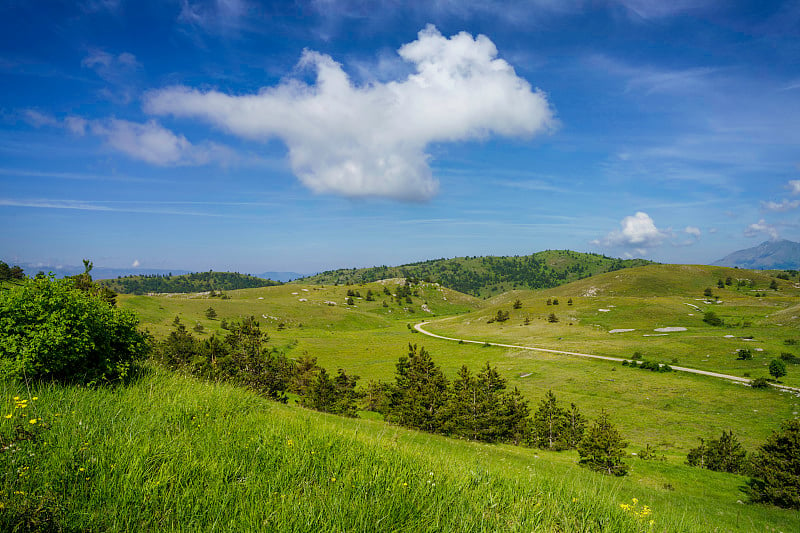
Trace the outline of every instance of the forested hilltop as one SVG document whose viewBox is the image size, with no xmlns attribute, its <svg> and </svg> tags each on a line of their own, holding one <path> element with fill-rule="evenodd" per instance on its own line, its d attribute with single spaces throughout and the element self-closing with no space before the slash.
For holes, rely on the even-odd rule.
<svg viewBox="0 0 800 533">
<path fill-rule="evenodd" d="M 390 278 L 412 278 L 434 282 L 451 289 L 476 296 L 490 296 L 514 289 L 527 289 L 550 288 L 601 273 L 650 264 L 648 260 L 613 258 L 598 254 L 575 252 L 567 250 L 549 250 L 525 256 L 503 256 L 463 257 L 448 259 L 436 259 L 393 267 L 383 266 L 358 269 L 343 269 L 328 271 L 297 281 L 303 283 L 330 284 L 352 284 L 365 283 Z"/>
<path fill-rule="evenodd" d="M 210 272 L 194 273 L 179 275 L 133 275 L 107 280 L 99 280 L 97 283 L 119 293 L 128 294 L 169 293 L 181 293 L 215 291 L 255 288 L 279 285 L 282 283 L 245 274 L 226 272 Z"/>
</svg>

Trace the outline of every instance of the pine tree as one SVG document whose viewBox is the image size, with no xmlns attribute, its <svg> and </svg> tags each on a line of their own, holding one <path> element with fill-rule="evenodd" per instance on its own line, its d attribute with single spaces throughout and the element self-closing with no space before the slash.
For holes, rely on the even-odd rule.
<svg viewBox="0 0 800 533">
<path fill-rule="evenodd" d="M 624 449 L 627 444 L 623 442 L 621 437 L 609 420 L 607 412 L 603 410 L 584 436 L 578 446 L 578 452 L 580 456 L 579 463 L 591 469 L 612 475 L 621 476 L 626 474 L 629 467 L 623 460 L 625 454 Z"/>
<path fill-rule="evenodd" d="M 780 432 L 774 432 L 756 452 L 752 460 L 751 472 L 752 478 L 748 484 L 748 491 L 752 500 L 756 502 L 771 503 L 780 507 L 791 508 L 800 510 L 800 419 L 783 421 Z"/>
<path fill-rule="evenodd" d="M 213 307 L 209 307 L 205 312 L 205 315 L 207 319 L 212 320 L 216 318 L 217 314 Z"/>
<path fill-rule="evenodd" d="M 534 414 L 531 431 L 532 445 L 543 449 L 560 450 L 565 448 L 565 444 L 563 440 L 563 434 L 565 427 L 565 412 L 557 404 L 556 398 L 552 390 L 548 390 L 545 398 L 541 401 L 537 410 Z"/>
<path fill-rule="evenodd" d="M 401 357 L 396 366 L 396 381 L 392 401 L 391 418 L 396 420 L 401 425 L 433 432 L 439 428 L 438 414 L 447 401 L 448 382 L 442 371 L 432 360 L 428 352 L 422 347 L 418 352 L 416 345 L 409 344 L 409 353 L 407 357 Z"/>
<path fill-rule="evenodd" d="M 570 409 L 564 412 L 564 419 L 562 441 L 568 449 L 572 449 L 576 448 L 584 436 L 586 424 L 586 419 L 580 412 L 575 404 L 571 402 Z"/>
<path fill-rule="evenodd" d="M 746 453 L 732 431 L 723 431 L 721 437 L 717 439 L 701 440 L 700 446 L 690 450 L 687 456 L 687 464 L 716 471 L 735 473 L 742 473 L 746 464 Z"/>
<path fill-rule="evenodd" d="M 528 401 L 523 396 L 519 390 L 515 387 L 511 392 L 505 394 L 502 401 L 505 421 L 505 430 L 501 440 L 510 442 L 516 445 L 529 440 L 530 425 Z"/>
</svg>

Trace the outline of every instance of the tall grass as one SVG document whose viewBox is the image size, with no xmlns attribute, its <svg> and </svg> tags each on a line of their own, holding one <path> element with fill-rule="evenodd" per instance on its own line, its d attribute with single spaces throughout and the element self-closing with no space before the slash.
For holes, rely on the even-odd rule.
<svg viewBox="0 0 800 533">
<path fill-rule="evenodd" d="M 645 523 L 618 508 L 613 491 L 591 499 L 558 480 L 549 484 L 533 477 L 511 479 L 482 469 L 471 462 L 449 460 L 446 447 L 421 444 L 399 438 L 405 431 L 374 423 L 381 430 L 363 439 L 363 424 L 269 403 L 246 391 L 222 384 L 207 384 L 157 371 L 130 386 L 113 389 L 49 386 L 37 388 L 24 409 L 14 409 L 13 396 L 28 398 L 28 392 L 5 383 L 2 388 L 4 411 L 13 417 L 1 419 L 4 438 L 9 440 L 15 423 L 38 427 L 34 440 L 20 440 L 0 454 L 2 474 L 0 529 L 11 532 L 15 527 L 126 531 L 245 531 L 249 530 L 282 531 L 496 531 L 641 531 Z"/>
<path fill-rule="evenodd" d="M 153 368 L 132 385 L 115 388 L 89 388 L 48 385 L 32 388 L 0 382 L 0 432 L 5 446 L 0 456 L 0 530 L 163 531 L 675 531 L 748 530 L 766 525 L 785 531 L 796 530 L 798 514 L 762 506 L 738 505 L 729 501 L 738 477 L 665 463 L 636 462 L 626 479 L 612 479 L 577 467 L 572 455 L 459 441 L 391 426 L 378 421 L 347 419 L 269 402 L 243 389 L 224 384 L 206 383 Z M 660 488 L 668 480 L 678 490 L 671 492 Z"/>
</svg>

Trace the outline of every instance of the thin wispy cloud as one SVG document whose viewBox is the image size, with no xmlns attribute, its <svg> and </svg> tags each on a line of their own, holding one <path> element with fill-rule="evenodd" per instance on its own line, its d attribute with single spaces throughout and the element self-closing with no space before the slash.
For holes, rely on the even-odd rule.
<svg viewBox="0 0 800 533">
<path fill-rule="evenodd" d="M 9 207 L 46 209 L 88 211 L 116 213 L 131 213 L 184 216 L 215 217 L 239 217 L 236 215 L 197 211 L 179 210 L 156 208 L 113 206 L 93 202 L 78 200 L 50 199 L 18 199 L 0 198 L 0 206 Z"/>
</svg>

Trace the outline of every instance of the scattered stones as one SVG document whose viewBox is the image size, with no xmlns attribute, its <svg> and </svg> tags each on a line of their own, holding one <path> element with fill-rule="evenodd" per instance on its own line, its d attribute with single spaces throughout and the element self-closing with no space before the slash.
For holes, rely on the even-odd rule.
<svg viewBox="0 0 800 533">
<path fill-rule="evenodd" d="M 687 331 L 687 327 L 662 327 L 660 328 L 655 328 L 654 331 L 659 332 L 674 332 Z"/>
<path fill-rule="evenodd" d="M 608 332 L 610 333 L 618 333 L 635 331 L 635 329 L 613 329 Z"/>
</svg>

